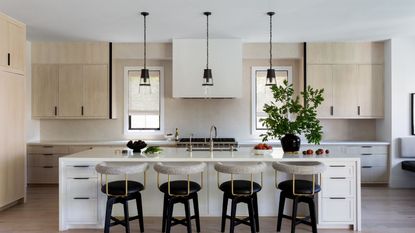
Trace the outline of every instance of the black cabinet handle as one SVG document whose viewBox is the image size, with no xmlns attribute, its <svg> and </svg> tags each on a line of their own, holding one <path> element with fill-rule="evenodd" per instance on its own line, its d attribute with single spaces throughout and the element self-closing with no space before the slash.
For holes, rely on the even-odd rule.
<svg viewBox="0 0 415 233">
<path fill-rule="evenodd" d="M 74 197 L 75 200 L 88 200 L 91 198 L 87 197 Z"/>
<path fill-rule="evenodd" d="M 330 179 L 346 179 L 346 177 L 330 177 Z"/>
<path fill-rule="evenodd" d="M 360 168 L 372 168 L 372 166 L 363 166 Z"/>
<path fill-rule="evenodd" d="M 55 106 L 54 109 L 54 115 L 57 116 L 57 106 Z"/>
<path fill-rule="evenodd" d="M 344 165 L 330 165 L 330 167 L 347 167 Z"/>
<path fill-rule="evenodd" d="M 53 154 L 42 154 L 45 156 L 53 156 Z"/>
<path fill-rule="evenodd" d="M 43 146 L 43 148 L 53 148 L 53 146 Z"/>
<path fill-rule="evenodd" d="M 8 66 L 12 65 L 11 64 L 11 55 L 12 54 L 8 53 L 8 59 L 7 57 L 8 61 Z"/>
<path fill-rule="evenodd" d="M 53 168 L 53 166 L 43 166 L 43 168 Z"/>
<path fill-rule="evenodd" d="M 72 179 L 81 180 L 87 180 L 90 178 L 86 177 L 76 177 Z"/>
<path fill-rule="evenodd" d="M 81 114 L 83 117 L 84 113 L 84 106 L 81 106 Z"/>
<path fill-rule="evenodd" d="M 79 168 L 87 168 L 90 166 L 88 165 L 75 165 L 72 167 Z"/>
<path fill-rule="evenodd" d="M 334 107 L 332 105 L 330 108 L 330 113 L 333 117 L 334 113 Z"/>
<path fill-rule="evenodd" d="M 347 198 L 343 197 L 331 197 L 328 199 L 342 199 L 342 200 Z"/>
<path fill-rule="evenodd" d="M 361 146 L 361 148 L 372 148 L 372 146 Z"/>
<path fill-rule="evenodd" d="M 360 115 L 360 106 L 358 106 L 358 115 Z"/>
<path fill-rule="evenodd" d="M 371 153 L 363 153 L 361 155 L 367 156 L 370 155 L 374 155 Z"/>
</svg>

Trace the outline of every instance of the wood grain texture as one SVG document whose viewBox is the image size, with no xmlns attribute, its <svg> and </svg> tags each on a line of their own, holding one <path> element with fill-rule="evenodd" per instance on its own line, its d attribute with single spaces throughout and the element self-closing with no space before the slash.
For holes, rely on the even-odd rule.
<svg viewBox="0 0 415 233">
<path fill-rule="evenodd" d="M 98 118 L 100 117 L 105 118 L 109 118 L 109 93 L 108 70 L 108 65 L 83 65 L 83 95 L 84 117 L 91 117 Z"/>
<path fill-rule="evenodd" d="M 24 74 L 25 68 L 25 54 L 26 43 L 25 45 L 26 39 L 26 32 L 25 28 L 18 25 L 14 23 L 9 23 L 8 25 L 9 41 L 10 63 L 11 68 L 15 70 L 20 71 Z"/>
<path fill-rule="evenodd" d="M 33 64 L 32 67 L 32 117 L 55 117 L 55 109 L 58 105 L 58 90 L 59 88 L 58 65 L 43 65 Z"/>
<path fill-rule="evenodd" d="M 319 89 L 324 88 L 324 96 L 323 94 L 324 99 L 323 103 L 318 107 L 317 112 L 318 117 L 332 117 L 331 112 L 331 108 L 333 105 L 333 88 L 332 69 L 332 65 L 308 65 L 307 72 L 308 70 L 308 82 L 307 84 L 314 88 L 318 88 Z"/>
<path fill-rule="evenodd" d="M 384 115 L 384 79 L 383 81 L 384 73 L 384 69 L 383 65 L 358 65 L 358 71 L 359 75 L 356 81 L 356 86 L 358 94 L 358 106 L 360 106 L 360 116 L 365 117 L 369 117 L 382 118 Z"/>
<path fill-rule="evenodd" d="M 82 116 L 83 92 L 83 69 L 81 65 L 59 65 L 59 100 L 58 117 L 80 117 Z"/>
<path fill-rule="evenodd" d="M 333 116 L 336 117 L 353 118 L 358 116 L 357 103 L 357 98 L 356 81 L 358 73 L 357 65 L 333 65 L 333 100 L 334 111 Z"/>
<path fill-rule="evenodd" d="M 5 18 L 0 17 L 0 59 L 0 66 L 8 66 L 7 60 L 8 46 L 9 40 L 8 42 L 9 37 L 7 36 L 8 34 L 8 23 Z"/>
</svg>

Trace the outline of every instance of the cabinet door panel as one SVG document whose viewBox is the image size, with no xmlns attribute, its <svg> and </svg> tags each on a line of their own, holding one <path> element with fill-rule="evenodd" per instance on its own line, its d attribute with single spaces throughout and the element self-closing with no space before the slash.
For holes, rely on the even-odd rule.
<svg viewBox="0 0 415 233">
<path fill-rule="evenodd" d="M 33 65 L 32 68 L 32 116 L 37 117 L 51 117 L 55 116 L 55 109 L 58 105 L 58 91 L 59 85 L 58 78 L 58 65 Z"/>
<path fill-rule="evenodd" d="M 331 117 L 331 109 L 333 105 L 332 98 L 333 98 L 332 87 L 333 86 L 332 79 L 332 67 L 329 65 L 308 65 L 307 69 L 308 73 L 307 80 L 309 85 L 315 88 L 320 88 L 318 89 L 324 88 L 324 100 L 322 104 L 318 107 L 317 111 L 318 117 Z"/>
<path fill-rule="evenodd" d="M 59 65 L 59 104 L 58 115 L 61 117 L 78 117 L 82 116 L 83 89 L 83 74 L 81 65 Z"/>
<path fill-rule="evenodd" d="M 347 118 L 353 118 L 358 116 L 357 101 L 357 95 L 356 80 L 358 73 L 357 65 L 335 65 L 331 68 L 333 68 L 333 104 L 334 108 L 333 115 L 334 117 Z"/>
<path fill-rule="evenodd" d="M 0 19 L 0 60 L 0 66 L 8 66 L 7 60 L 8 48 L 8 36 L 4 36 L 7 35 L 8 35 L 8 25 L 7 21 L 1 18 Z"/>
<path fill-rule="evenodd" d="M 24 72 L 25 56 L 25 47 L 26 35 L 25 30 L 24 28 L 13 23 L 9 23 L 8 25 L 9 31 L 9 43 L 10 61 L 10 65 L 12 68 L 22 72 Z"/>
<path fill-rule="evenodd" d="M 331 64 L 332 62 L 332 44 L 330 43 L 308 43 L 307 46 L 307 63 L 310 64 Z"/>
<path fill-rule="evenodd" d="M 384 94 L 383 77 L 383 65 L 359 65 L 359 77 L 357 80 L 356 86 L 358 91 L 358 106 L 360 106 L 360 116 L 367 117 L 383 117 L 384 113 L 384 102 L 383 98 Z"/>
<path fill-rule="evenodd" d="M 84 110 L 84 116 L 89 117 L 108 117 L 108 100 L 109 96 L 108 87 L 109 86 L 108 79 L 108 74 L 107 65 L 85 65 L 84 68 L 83 78 Z"/>
</svg>

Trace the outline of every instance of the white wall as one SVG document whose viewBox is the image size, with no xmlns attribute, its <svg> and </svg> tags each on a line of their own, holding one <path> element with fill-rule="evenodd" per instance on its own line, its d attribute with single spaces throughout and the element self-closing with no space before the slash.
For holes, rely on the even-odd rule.
<svg viewBox="0 0 415 233">
<path fill-rule="evenodd" d="M 400 151 L 399 138 L 404 137 L 411 136 L 411 118 L 410 93 L 415 93 L 415 78 L 414 74 L 415 56 L 415 38 L 393 38 L 387 45 L 390 66 L 385 69 L 386 86 L 385 95 L 386 105 L 386 111 L 390 110 L 387 114 L 383 126 L 390 127 L 390 129 L 384 129 L 385 135 L 387 138 L 390 130 L 391 152 L 390 187 L 415 187 L 415 173 L 401 170 L 401 162 L 409 158 L 400 158 Z M 414 158 L 410 160 L 415 160 Z M 389 121 L 390 116 L 390 125 Z"/>
<path fill-rule="evenodd" d="M 26 42 L 26 113 L 25 117 L 26 121 L 26 139 L 27 141 L 38 140 L 40 139 L 40 121 L 38 120 L 32 120 L 31 117 L 31 63 L 31 42 Z"/>
</svg>

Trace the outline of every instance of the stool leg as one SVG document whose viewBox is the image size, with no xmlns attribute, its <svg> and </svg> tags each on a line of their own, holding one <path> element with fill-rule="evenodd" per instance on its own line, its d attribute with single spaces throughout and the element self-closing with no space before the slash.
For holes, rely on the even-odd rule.
<svg viewBox="0 0 415 233">
<path fill-rule="evenodd" d="M 249 198 L 247 202 L 248 206 L 249 217 L 249 221 L 251 230 L 251 233 L 256 233 L 256 221 L 254 215 L 255 215 L 254 212 L 253 202 L 253 198 Z"/>
<path fill-rule="evenodd" d="M 198 198 L 198 194 L 196 193 L 194 193 L 193 200 L 194 211 L 195 215 L 196 227 L 198 233 L 200 232 L 200 220 L 199 211 Z"/>
<path fill-rule="evenodd" d="M 166 229 L 167 216 L 168 212 L 168 197 L 166 193 L 164 196 L 163 206 L 163 210 L 162 225 L 162 232 L 164 233 Z"/>
<path fill-rule="evenodd" d="M 258 206 L 257 193 L 254 193 L 253 197 L 253 201 L 254 213 L 255 218 L 256 232 L 257 232 L 261 231 L 259 229 L 259 217 Z"/>
<path fill-rule="evenodd" d="M 109 230 L 111 222 L 111 218 L 112 208 L 115 201 L 115 198 L 111 197 L 108 197 L 107 200 L 106 209 L 105 220 L 104 233 L 109 233 Z"/>
<path fill-rule="evenodd" d="M 189 204 L 189 200 L 188 198 L 185 202 L 184 200 L 185 213 L 187 225 L 187 231 L 188 233 L 192 233 L 191 222 L 190 209 Z"/>
<path fill-rule="evenodd" d="M 226 221 L 227 210 L 228 202 L 228 197 L 224 191 L 223 198 L 222 214 L 221 227 L 221 232 L 224 232 L 225 231 Z"/>
<path fill-rule="evenodd" d="M 309 206 L 310 218 L 312 226 L 312 231 L 313 233 L 317 233 L 316 219 L 315 206 L 314 201 L 311 197 L 310 200 L 308 202 Z"/>
<path fill-rule="evenodd" d="M 142 200 L 141 193 L 138 192 L 137 194 L 136 201 L 138 216 L 139 222 L 140 232 L 144 232 L 144 222 L 143 217 Z"/>
<path fill-rule="evenodd" d="M 279 207 L 277 221 L 277 232 L 279 232 L 281 231 L 281 227 L 283 216 L 285 201 L 285 196 L 284 192 L 281 192 L 280 194 Z"/>
<path fill-rule="evenodd" d="M 124 213 L 124 217 L 125 227 L 126 233 L 130 233 L 129 218 L 128 201 L 126 198 L 125 200 L 123 200 Z"/>
<path fill-rule="evenodd" d="M 172 220 L 172 216 L 173 212 L 174 202 L 172 198 L 169 198 L 167 207 L 167 211 L 166 226 L 166 233 L 170 233 Z"/>
<path fill-rule="evenodd" d="M 297 213 L 298 201 L 298 197 L 294 197 L 293 200 L 292 218 L 291 225 L 291 233 L 295 233 L 295 229 L 297 220 Z"/>
<path fill-rule="evenodd" d="M 236 213 L 237 201 L 235 196 L 232 200 L 231 208 L 231 212 L 230 227 L 230 233 L 234 233 L 235 221 L 235 217 Z"/>
</svg>

